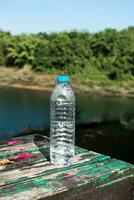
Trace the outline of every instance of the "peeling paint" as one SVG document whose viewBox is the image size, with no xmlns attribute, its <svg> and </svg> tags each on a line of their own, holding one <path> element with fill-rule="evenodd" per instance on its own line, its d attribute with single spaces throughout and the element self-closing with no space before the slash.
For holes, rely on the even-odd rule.
<svg viewBox="0 0 134 200">
<path fill-rule="evenodd" d="M 16 148 L 12 153 L 12 149 L 15 145 L 10 145 L 10 153 L 7 149 L 6 154 L 1 151 L 0 158 L 4 159 L 9 158 L 12 160 L 14 159 L 15 163 L 11 164 L 13 168 L 0 169 L 3 185 L 1 183 L 0 195 L 0 199 L 1 197 L 5 200 L 11 197 L 12 199 L 16 198 L 19 199 L 20 195 L 27 194 L 34 199 L 34 194 L 39 195 L 43 194 L 43 197 L 48 195 L 52 195 L 61 192 L 68 191 L 71 189 L 81 192 L 80 191 L 81 186 L 92 186 L 92 188 L 101 189 L 106 187 L 110 187 L 111 185 L 120 183 L 120 182 L 130 178 L 134 178 L 134 166 L 130 164 L 116 159 L 112 159 L 108 156 L 103 155 L 77 147 L 76 148 L 76 157 L 75 161 L 72 165 L 68 166 L 59 167 L 52 165 L 46 158 L 44 153 L 49 151 L 49 147 L 44 145 L 38 148 L 33 142 L 32 137 L 30 137 L 31 143 L 31 148 L 23 150 L 23 146 Z M 23 142 L 23 138 L 18 138 L 18 140 L 22 140 L 21 143 L 25 145 L 25 142 L 29 142 L 28 144 L 30 148 L 29 138 L 25 137 Z M 6 151 L 6 146 L 1 147 L 0 150 L 5 149 Z M 17 158 L 21 157 L 21 159 Z"/>
</svg>

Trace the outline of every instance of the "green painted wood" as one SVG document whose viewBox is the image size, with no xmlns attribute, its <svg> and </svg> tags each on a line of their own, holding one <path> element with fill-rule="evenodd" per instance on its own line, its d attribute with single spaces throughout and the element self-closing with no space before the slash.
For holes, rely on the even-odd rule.
<svg viewBox="0 0 134 200">
<path fill-rule="evenodd" d="M 94 196 L 101 195 L 97 198 L 101 198 L 105 191 L 112 187 L 117 187 L 113 191 L 117 190 L 117 188 L 122 186 L 126 181 L 130 181 L 129 186 L 131 186 L 132 180 L 134 183 L 134 167 L 133 165 L 116 159 L 112 159 L 108 156 L 93 152 L 82 148 L 76 147 L 76 153 L 75 160 L 73 164 L 69 166 L 56 166 L 52 165 L 49 161 L 49 143 L 48 138 L 44 138 L 38 135 L 33 135 L 29 136 L 21 137 L 11 139 L 19 142 L 14 145 L 9 145 L 9 141 L 5 141 L 1 142 L 0 147 L 0 159 L 6 159 L 13 160 L 17 156 L 21 154 L 26 154 L 31 156 L 24 159 L 23 158 L 15 160 L 13 164 L 5 165 L 7 166 L 0 165 L 0 200 L 27 199 L 25 200 L 38 199 L 79 199 L 88 198 L 90 194 L 94 200 L 96 197 Z"/>
</svg>

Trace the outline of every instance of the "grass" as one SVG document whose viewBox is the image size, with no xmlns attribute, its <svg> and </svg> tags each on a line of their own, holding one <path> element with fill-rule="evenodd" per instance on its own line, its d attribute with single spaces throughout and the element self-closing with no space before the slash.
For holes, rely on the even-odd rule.
<svg viewBox="0 0 134 200">
<path fill-rule="evenodd" d="M 132 77 L 131 79 L 127 78 L 123 80 L 113 81 L 108 79 L 106 74 L 103 74 L 98 70 L 90 67 L 90 70 L 88 67 L 85 69 L 80 73 L 78 71 L 75 75 L 71 75 L 72 83 L 73 89 L 74 87 L 75 92 L 85 92 L 93 94 L 104 95 L 109 95 L 128 96 L 134 96 L 134 80 Z M 58 73 L 59 73 L 58 69 L 56 72 L 56 70 L 52 72 L 48 71 L 40 73 L 39 73 L 32 71 L 30 66 L 26 65 L 21 69 L 13 68 L 2 67 L 1 65 L 0 70 L 0 86 L 1 86 L 24 87 L 34 89 L 48 90 L 52 90 L 55 84 L 55 78 Z M 64 72 L 59 72 L 61 73 L 59 74 L 64 74 Z"/>
</svg>

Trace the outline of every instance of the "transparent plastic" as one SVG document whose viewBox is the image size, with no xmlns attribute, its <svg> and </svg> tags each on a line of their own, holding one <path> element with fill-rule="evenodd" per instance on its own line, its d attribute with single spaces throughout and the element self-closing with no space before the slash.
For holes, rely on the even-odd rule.
<svg viewBox="0 0 134 200">
<path fill-rule="evenodd" d="M 69 165 L 73 162 L 75 153 L 75 97 L 72 89 L 69 83 L 67 82 L 65 83 L 57 83 L 57 84 L 52 93 L 50 103 L 50 160 L 52 164 L 59 165 Z"/>
</svg>

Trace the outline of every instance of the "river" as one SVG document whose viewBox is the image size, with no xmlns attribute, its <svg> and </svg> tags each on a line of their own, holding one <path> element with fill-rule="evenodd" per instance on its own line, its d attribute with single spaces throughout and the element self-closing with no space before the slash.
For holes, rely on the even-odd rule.
<svg viewBox="0 0 134 200">
<path fill-rule="evenodd" d="M 99 96 L 93 96 L 86 94 L 76 94 L 76 144 L 80 146 L 116 157 L 134 163 L 134 156 L 131 154 L 134 154 L 134 137 L 131 130 L 122 127 L 119 121 L 123 121 L 125 123 L 133 117 L 134 119 L 134 99 L 130 98 L 105 97 Z M 0 139 L 9 138 L 14 135 L 18 135 L 22 133 L 39 130 L 43 130 L 45 135 L 46 133 L 49 137 L 49 108 L 50 92 L 42 91 L 31 90 L 21 89 L 9 88 L 3 87 L 5 88 L 0 88 Z"/>
</svg>

